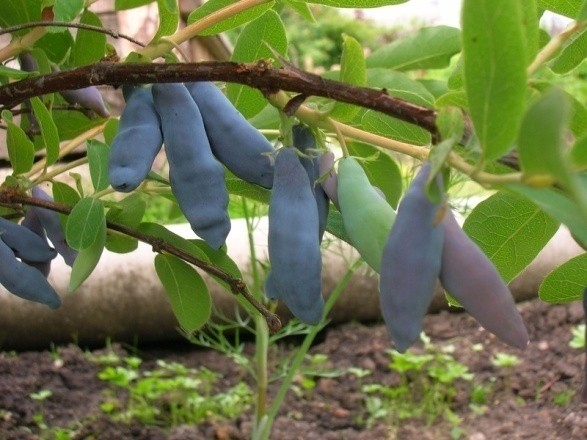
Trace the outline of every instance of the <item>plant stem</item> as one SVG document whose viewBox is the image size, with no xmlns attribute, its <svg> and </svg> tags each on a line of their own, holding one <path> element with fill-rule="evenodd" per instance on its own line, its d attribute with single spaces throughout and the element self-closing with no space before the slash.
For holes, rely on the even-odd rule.
<svg viewBox="0 0 587 440">
<path fill-rule="evenodd" d="M 20 38 L 15 40 L 0 50 L 0 62 L 16 57 L 20 53 L 24 50 L 30 47 L 39 39 L 46 34 L 46 29 L 43 27 L 39 27 L 32 30 Z"/>
<path fill-rule="evenodd" d="M 257 401 L 255 411 L 255 425 L 259 424 L 265 415 L 266 409 L 268 383 L 267 362 L 269 339 L 269 330 L 266 322 L 260 314 L 254 314 L 253 317 L 255 325 L 255 353 L 256 385 L 257 389 L 256 394 Z M 246 219 L 247 233 L 250 255 L 250 265 L 253 279 L 251 292 L 259 302 L 263 302 L 263 297 L 261 289 L 261 277 L 259 273 L 259 267 L 255 249 L 254 232 L 255 227 L 253 224 L 254 217 L 250 212 L 247 200 L 243 196 L 242 201 L 243 211 Z"/>
<path fill-rule="evenodd" d="M 334 131 L 337 136 L 343 135 L 356 140 L 368 143 L 386 149 L 410 156 L 421 161 L 426 160 L 430 152 L 429 147 L 410 144 L 384 137 L 325 117 L 322 113 L 302 104 L 294 115 L 304 122 L 330 131 Z M 503 185 L 511 183 L 520 183 L 522 174 L 518 172 L 498 175 L 477 170 L 475 166 L 468 163 L 456 153 L 451 153 L 448 157 L 448 162 L 451 166 L 467 175 L 482 185 Z M 289 101 L 288 95 L 282 91 L 269 97 L 271 103 L 281 110 Z"/>
<path fill-rule="evenodd" d="M 326 318 L 336 302 L 345 289 L 352 276 L 358 267 L 362 264 L 362 260 L 358 260 L 351 264 L 326 301 L 323 318 L 319 324 L 312 327 L 304 339 L 296 354 L 282 383 L 267 413 L 267 416 L 261 429 L 253 438 L 256 440 L 269 440 L 272 426 L 282 405 L 284 399 L 288 391 L 290 391 L 293 380 L 319 331 L 323 329 L 327 322 Z"/>
<path fill-rule="evenodd" d="M 527 69 L 527 75 L 529 76 L 534 73 L 553 56 L 556 51 L 573 35 L 583 30 L 587 24 L 587 20 L 582 21 L 576 21 L 572 23 L 563 31 L 550 40 L 538 53 L 533 61 Z"/>
</svg>

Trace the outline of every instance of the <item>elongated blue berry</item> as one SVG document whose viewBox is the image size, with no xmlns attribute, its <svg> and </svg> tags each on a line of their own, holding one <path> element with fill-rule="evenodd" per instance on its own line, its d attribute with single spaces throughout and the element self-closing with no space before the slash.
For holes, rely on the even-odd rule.
<svg viewBox="0 0 587 440">
<path fill-rule="evenodd" d="M 316 203 L 307 174 L 293 149 L 283 148 L 278 152 L 275 162 L 274 182 L 269 205 L 269 225 L 268 246 L 271 269 L 265 284 L 265 293 L 269 298 L 282 300 L 296 317 L 308 324 L 317 324 L 322 318 L 324 303 L 321 293 L 321 256 L 318 235 L 319 220 Z"/>
<path fill-rule="evenodd" d="M 161 149 L 163 142 L 160 117 L 155 109 L 150 88 L 125 88 L 126 105 L 120 118 L 119 130 L 112 142 L 109 157 L 109 180 L 111 185 L 116 191 L 129 192 L 137 188 L 147 176 L 153 164 L 154 159 Z"/>
<path fill-rule="evenodd" d="M 380 276 L 380 300 L 382 313 L 390 335 L 398 351 L 402 353 L 418 339 L 422 328 L 422 320 L 427 311 L 433 295 L 440 270 L 444 235 L 444 230 L 440 222 L 441 203 L 434 203 L 429 200 L 425 192 L 425 185 L 430 173 L 430 163 L 425 163 L 407 191 L 398 208 L 397 215 L 383 252 Z"/>
<path fill-rule="evenodd" d="M 169 172 L 171 187 L 181 209 L 195 233 L 206 241 L 211 247 L 218 249 L 223 245 L 230 230 L 230 220 L 227 213 L 228 201 L 228 194 L 225 184 L 223 167 L 213 156 L 199 109 L 184 84 L 154 84 L 153 89 L 153 96 L 155 107 L 161 118 L 162 129 L 166 152 L 169 163 Z"/>
<path fill-rule="evenodd" d="M 218 88 L 212 82 L 185 83 L 187 88 L 200 109 L 209 141 L 213 152 L 219 161 L 223 164 L 234 174 L 241 179 L 271 189 L 273 182 L 273 167 L 269 155 L 274 152 L 273 146 L 255 127 L 251 125 Z"/>
</svg>

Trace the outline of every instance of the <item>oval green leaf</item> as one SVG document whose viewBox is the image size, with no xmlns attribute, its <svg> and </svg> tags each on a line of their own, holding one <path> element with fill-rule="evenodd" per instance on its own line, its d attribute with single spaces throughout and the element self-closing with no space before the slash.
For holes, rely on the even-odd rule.
<svg viewBox="0 0 587 440">
<path fill-rule="evenodd" d="M 238 62 L 250 62 L 265 59 L 274 59 L 271 48 L 281 55 L 285 55 L 287 50 L 287 38 L 284 26 L 278 14 L 274 10 L 269 10 L 260 17 L 246 25 L 240 34 L 236 43 L 231 60 Z M 227 86 L 227 95 L 240 112 L 248 119 L 258 113 L 268 104 L 260 91 L 249 87 L 232 83 Z"/>
<path fill-rule="evenodd" d="M 24 131 L 17 125 L 8 119 L 4 118 L 7 128 L 7 132 L 6 139 L 8 156 L 13 170 L 14 175 L 22 174 L 28 172 L 31 168 L 33 164 L 35 147 Z"/>
<path fill-rule="evenodd" d="M 96 238 L 92 244 L 88 247 L 80 250 L 75 260 L 73 265 L 68 288 L 70 292 L 75 291 L 91 274 L 97 265 L 103 252 L 106 240 L 106 219 L 102 216 L 101 222 L 97 224 L 97 229 Z"/>
<path fill-rule="evenodd" d="M 41 137 L 44 145 L 46 162 L 47 166 L 53 165 L 57 160 L 59 156 L 60 144 L 58 131 L 52 117 L 51 113 L 44 104 L 38 97 L 34 97 L 30 100 L 34 114 L 39 124 L 41 132 Z"/>
<path fill-rule="evenodd" d="M 103 232 L 103 224 L 105 221 L 104 208 L 101 201 L 90 197 L 84 197 L 73 208 L 69 216 L 65 230 L 66 234 L 66 239 L 69 245 L 76 250 L 80 250 L 90 248 Z"/>
<path fill-rule="evenodd" d="M 482 147 L 485 159 L 490 160 L 498 158 L 510 149 L 515 138 L 523 113 L 526 97 L 526 81 L 527 49 L 525 36 L 523 30 L 523 16 L 520 2 L 526 0 L 464 0 L 462 10 L 464 79 L 470 113 L 476 133 Z"/>
<path fill-rule="evenodd" d="M 571 259 L 560 266 L 545 277 L 539 288 L 539 298 L 546 302 L 560 304 L 582 299 L 584 291 L 587 285 L 587 254 L 581 254 Z"/>
<path fill-rule="evenodd" d="M 180 259 L 170 255 L 159 254 L 155 258 L 154 263 L 157 274 L 163 285 L 166 291 L 174 313 L 182 329 L 188 332 L 192 332 L 197 330 L 207 322 L 211 315 L 211 298 L 206 285 L 202 278 L 195 269 Z"/>
<path fill-rule="evenodd" d="M 447 26 L 437 26 L 424 28 L 409 36 L 392 42 L 375 50 L 367 59 L 367 66 L 386 68 L 402 71 L 421 69 L 438 69 L 448 67 L 451 58 L 461 50 L 460 30 L 456 28 Z"/>
<path fill-rule="evenodd" d="M 106 189 L 109 185 L 108 172 L 109 148 L 105 143 L 92 139 L 87 141 L 87 155 L 91 179 L 95 191 L 100 191 Z"/>
<path fill-rule="evenodd" d="M 529 264 L 552 237 L 558 228 L 559 224 L 529 201 L 522 197 L 501 191 L 495 194 L 477 205 L 464 222 L 463 228 L 470 237 L 484 252 L 497 268 L 503 279 L 507 282 L 511 280 Z"/>
</svg>

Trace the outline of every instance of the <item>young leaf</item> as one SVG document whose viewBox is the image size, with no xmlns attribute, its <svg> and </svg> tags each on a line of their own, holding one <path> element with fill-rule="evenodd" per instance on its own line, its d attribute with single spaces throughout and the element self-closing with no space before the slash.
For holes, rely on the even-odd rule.
<svg viewBox="0 0 587 440">
<path fill-rule="evenodd" d="M 66 229 L 66 239 L 69 245 L 76 250 L 80 250 L 88 248 L 96 242 L 102 232 L 103 226 L 101 225 L 105 222 L 104 209 L 102 201 L 89 197 L 87 197 L 80 200 L 73 208 L 68 218 Z"/>
<path fill-rule="evenodd" d="M 179 8 L 177 0 L 157 0 L 157 3 L 159 15 L 159 27 L 152 41 L 158 41 L 161 37 L 173 34 L 176 31 L 179 24 Z"/>
<path fill-rule="evenodd" d="M 539 288 L 539 298 L 545 302 L 561 304 L 579 300 L 583 297 L 583 292 L 587 283 L 587 254 L 581 254 L 571 259 L 558 267 L 545 277 Z"/>
<path fill-rule="evenodd" d="M 343 35 L 343 50 L 341 58 L 341 66 L 339 80 L 353 85 L 364 86 L 366 81 L 366 70 L 363 49 L 359 42 L 354 38 L 347 35 Z M 330 114 L 331 117 L 343 121 L 347 121 L 353 118 L 359 112 L 360 108 L 352 105 L 336 102 Z"/>
<path fill-rule="evenodd" d="M 197 273 L 195 269 L 180 259 L 170 255 L 159 254 L 155 258 L 154 263 L 157 274 L 163 285 L 167 293 L 174 313 L 180 325 L 185 331 L 190 332 L 196 331 L 207 322 L 211 315 L 211 298 L 206 285 L 201 276 Z"/>
<path fill-rule="evenodd" d="M 52 193 L 54 201 L 69 206 L 74 206 L 81 198 L 77 191 L 70 186 L 62 182 L 54 181 L 52 184 Z M 63 230 L 65 230 L 67 224 L 68 216 L 64 214 L 60 214 L 60 219 Z"/>
<path fill-rule="evenodd" d="M 215 35 L 240 26 L 254 20 L 262 15 L 274 6 L 275 1 L 268 1 L 268 2 L 252 7 L 230 17 L 201 32 L 200 35 Z M 234 4 L 234 0 L 209 0 L 193 11 L 188 15 L 187 23 L 190 24 L 203 18 L 214 12 L 232 4 Z"/>
<path fill-rule="evenodd" d="M 7 130 L 6 141 L 8 154 L 14 175 L 25 173 L 29 171 L 33 165 L 35 148 L 34 145 L 22 129 L 17 125 L 11 121 L 3 117 L 7 126 Z"/>
<path fill-rule="evenodd" d="M 526 82 L 527 50 L 525 37 L 522 29 L 523 19 L 522 9 L 519 3 L 526 0 L 464 0 L 462 10 L 464 79 L 470 112 L 474 127 L 484 153 L 484 159 L 491 160 L 499 157 L 510 149 L 515 138 L 524 110 L 526 95 Z"/>
<path fill-rule="evenodd" d="M 57 129 L 52 117 L 51 113 L 38 97 L 34 97 L 30 100 L 34 114 L 38 122 L 41 132 L 41 136 L 45 149 L 45 155 L 48 167 L 57 161 L 59 154 L 59 137 Z"/>
<path fill-rule="evenodd" d="M 75 42 L 72 48 L 71 59 L 72 66 L 82 66 L 96 62 L 103 58 L 106 50 L 106 34 L 98 32 L 82 29 L 77 29 Z M 102 27 L 102 23 L 98 15 L 88 10 L 84 10 L 79 23 Z"/>
<path fill-rule="evenodd" d="M 403 71 L 422 69 L 436 69 L 448 67 L 451 57 L 461 50 L 460 30 L 449 26 L 435 26 L 421 29 L 414 34 L 405 38 L 396 40 L 374 51 L 367 59 L 368 68 L 379 67 Z"/>
<path fill-rule="evenodd" d="M 534 59 L 537 53 L 539 46 L 539 18 L 537 9 L 536 0 L 525 0 L 520 3 L 522 15 L 522 23 L 526 46 L 527 65 L 529 65 Z"/>
<path fill-rule="evenodd" d="M 84 0 L 55 0 L 55 4 L 53 6 L 54 20 L 56 21 L 71 22 L 76 17 L 80 14 L 84 6 Z M 57 32 L 62 32 L 65 28 L 55 28 L 54 30 Z"/>
<path fill-rule="evenodd" d="M 105 143 L 92 139 L 87 141 L 87 155 L 91 179 L 95 191 L 100 191 L 106 189 L 109 185 L 108 172 L 109 148 Z"/>
<path fill-rule="evenodd" d="M 92 244 L 88 247 L 80 250 L 73 264 L 68 289 L 71 292 L 76 290 L 91 274 L 97 265 L 102 255 L 106 239 L 106 219 L 102 215 L 101 222 L 97 223 L 96 238 Z"/>
<path fill-rule="evenodd" d="M 510 193 L 498 192 L 477 205 L 467 218 L 463 226 L 464 230 L 496 266 L 503 279 L 508 282 L 512 279 L 529 264 L 546 244 L 558 229 L 559 224 L 548 216 L 526 199 Z"/>
<path fill-rule="evenodd" d="M 270 48 L 285 56 L 287 49 L 287 38 L 283 24 L 278 14 L 272 10 L 265 12 L 262 16 L 247 24 L 241 32 L 236 43 L 231 60 L 238 62 L 247 62 L 265 59 L 272 59 L 274 55 Z M 227 88 L 227 95 L 240 112 L 248 119 L 258 113 L 266 106 L 267 102 L 263 96 L 258 90 L 249 87 L 230 83 Z"/>
<path fill-rule="evenodd" d="M 306 1 L 290 0 L 280 0 L 285 4 L 289 6 L 293 9 L 309 22 L 312 23 L 316 23 L 316 20 L 309 6 Z"/>
</svg>

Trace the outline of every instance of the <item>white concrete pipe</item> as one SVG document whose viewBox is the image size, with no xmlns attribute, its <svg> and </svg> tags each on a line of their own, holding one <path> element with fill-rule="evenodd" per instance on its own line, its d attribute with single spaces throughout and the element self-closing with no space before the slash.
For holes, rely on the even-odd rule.
<svg viewBox="0 0 587 440">
<path fill-rule="evenodd" d="M 47 347 L 51 343 L 77 342 L 83 345 L 101 344 L 109 337 L 116 341 L 146 343 L 180 338 L 175 319 L 163 288 L 154 270 L 153 261 L 155 255 L 150 246 L 140 243 L 137 251 L 127 254 L 116 254 L 106 251 L 94 272 L 76 292 L 67 292 L 70 269 L 59 257 L 54 261 L 49 280 L 64 300 L 62 307 L 55 311 L 41 305 L 22 300 L 10 294 L 0 287 L 0 349 L 19 349 Z M 376 276 L 364 265 L 353 277 L 331 314 L 332 322 L 352 320 L 371 321 L 380 319 Z M 512 283 L 514 295 L 525 299 L 535 295 L 542 279 L 550 270 L 583 251 L 574 242 L 566 230 L 562 228 L 527 270 Z M 323 253 L 323 286 L 325 295 L 331 292 L 346 271 L 347 263 L 356 260 L 357 252 L 345 243 L 334 238 Z M 227 242 L 228 252 L 245 274 L 249 267 L 249 248 L 245 221 L 234 220 Z M 232 316 L 238 304 L 232 296 L 211 279 L 205 276 L 217 308 L 225 315 Z M 261 218 L 254 234 L 257 257 L 267 259 L 267 220 Z M 168 228 L 185 237 L 195 237 L 188 225 L 173 225 Z M 442 293 L 438 291 L 431 307 L 431 312 L 447 306 Z M 287 319 L 288 311 L 280 307 L 279 314 Z"/>
</svg>

